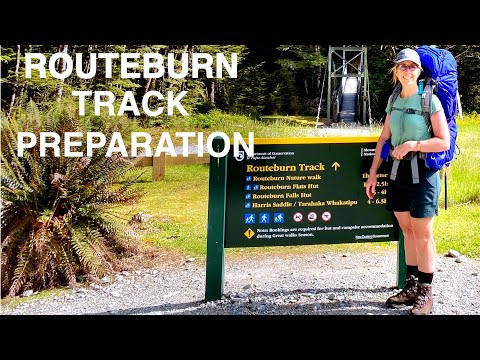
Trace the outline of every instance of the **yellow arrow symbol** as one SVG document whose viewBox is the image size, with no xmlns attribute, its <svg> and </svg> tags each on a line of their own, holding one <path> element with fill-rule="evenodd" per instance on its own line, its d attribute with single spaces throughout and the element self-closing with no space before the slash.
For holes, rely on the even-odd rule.
<svg viewBox="0 0 480 360">
<path fill-rule="evenodd" d="M 335 162 L 332 164 L 332 168 L 333 167 L 336 172 L 337 170 L 340 166 L 341 165 L 337 162 Z"/>
<path fill-rule="evenodd" d="M 249 239 L 255 235 L 255 232 L 251 229 L 250 228 L 244 232 L 244 235 Z"/>
</svg>

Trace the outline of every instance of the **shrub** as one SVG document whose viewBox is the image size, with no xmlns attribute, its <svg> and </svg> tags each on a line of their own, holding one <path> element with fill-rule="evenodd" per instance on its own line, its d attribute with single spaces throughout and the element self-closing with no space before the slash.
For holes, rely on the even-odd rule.
<svg viewBox="0 0 480 360">
<path fill-rule="evenodd" d="M 61 134 L 67 131 L 88 132 L 88 126 L 71 107 L 59 105 L 57 109 L 42 116 L 35 104 L 29 103 L 23 115 L 2 118 L 1 147 L 2 170 L 1 175 L 1 284 L 2 296 L 15 296 L 27 289 L 38 290 L 75 283 L 78 276 L 82 275 L 93 278 L 103 276 L 111 271 L 119 270 L 121 256 L 135 253 L 136 245 L 125 234 L 122 221 L 114 216 L 113 209 L 116 205 L 135 202 L 142 194 L 131 187 L 137 176 L 132 176 L 132 165 L 128 160 L 117 155 L 105 157 L 106 150 L 96 149 L 92 157 L 64 157 L 62 150 L 59 157 L 54 156 L 53 149 L 48 149 L 46 156 L 41 157 L 38 147 L 29 149 L 21 157 L 17 155 L 17 131 L 29 131 L 38 135 L 42 131 L 49 131 Z M 86 153 L 86 144 L 74 149 Z"/>
</svg>

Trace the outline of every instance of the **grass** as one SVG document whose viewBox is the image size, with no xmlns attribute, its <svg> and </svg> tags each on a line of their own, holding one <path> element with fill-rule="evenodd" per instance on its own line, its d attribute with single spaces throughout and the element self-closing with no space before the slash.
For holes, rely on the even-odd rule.
<svg viewBox="0 0 480 360">
<path fill-rule="evenodd" d="M 480 259 L 480 226 L 478 220 L 480 217 L 480 204 L 458 204 L 450 206 L 445 210 L 441 207 L 439 215 L 434 224 L 434 235 L 436 242 L 438 253 L 444 254 L 450 249 L 454 249 L 469 257 Z"/>
<path fill-rule="evenodd" d="M 137 186 L 146 191 L 145 197 L 132 208 L 123 210 L 125 216 L 141 211 L 152 215 L 149 226 L 143 233 L 143 240 L 166 249 L 178 251 L 188 256 L 204 257 L 206 252 L 207 221 L 208 213 L 208 165 L 180 165 L 167 167 L 165 181 L 151 182 L 151 173 L 149 169 Z M 433 224 L 438 253 L 445 253 L 450 249 L 454 249 L 470 257 L 480 258 L 480 226 L 477 220 L 480 216 L 480 170 L 480 144 L 477 140 L 480 136 L 480 118 L 476 116 L 467 116 L 465 120 L 459 120 L 459 134 L 458 141 L 461 152 L 448 171 L 448 209 L 444 210 L 444 186 L 440 202 L 440 215 Z M 244 117 L 219 114 L 223 120 L 215 122 L 216 130 L 225 132 L 242 130 L 254 131 L 256 137 L 296 137 L 321 136 L 310 127 L 295 125 L 295 121 L 271 118 L 267 127 L 262 121 L 255 121 Z M 376 243 L 295 246 L 278 247 L 240 248 L 226 249 L 229 254 L 326 251 L 375 251 L 379 249 L 396 249 L 396 243 Z M 378 135 L 381 129 L 378 125 L 371 128 L 371 135 Z"/>
<path fill-rule="evenodd" d="M 381 129 L 377 126 L 372 126 L 371 128 L 354 126 L 347 124 L 335 123 L 330 127 L 315 129 L 316 117 L 310 116 L 265 116 L 258 120 L 249 118 L 243 115 L 227 114 L 217 111 L 213 111 L 207 114 L 192 115 L 180 118 L 174 118 L 160 126 L 141 130 L 149 132 L 153 139 L 159 139 L 162 132 L 168 131 L 171 135 L 172 142 L 176 146 L 181 145 L 181 138 L 175 138 L 175 132 L 189 131 L 200 132 L 204 133 L 204 142 L 209 135 L 215 131 L 223 132 L 232 138 L 234 132 L 240 132 L 242 136 L 246 139 L 249 132 L 253 132 L 256 138 L 283 138 L 331 136 L 332 132 L 337 136 L 352 136 L 352 133 L 368 132 L 374 135 L 378 135 Z M 319 125 L 324 125 L 324 119 L 319 119 Z M 190 140 L 190 144 L 194 144 L 194 140 Z"/>
<path fill-rule="evenodd" d="M 199 254 L 205 251 L 208 203 L 208 165 L 178 165 L 169 167 L 164 180 L 155 182 L 151 181 L 152 176 L 151 171 L 145 171 L 136 186 L 145 192 L 139 203 L 122 209 L 121 214 L 126 219 L 141 211 L 151 216 L 148 221 L 148 227 L 143 229 L 142 241 L 170 250 L 175 250 L 187 254 Z"/>
<path fill-rule="evenodd" d="M 465 204 L 480 203 L 480 133 L 480 116 L 470 116 L 463 120 L 458 120 L 459 130 L 459 134 L 457 140 L 460 150 L 456 160 L 452 163 L 451 168 L 447 170 L 448 188 L 447 194 L 450 203 L 455 204 Z"/>
<path fill-rule="evenodd" d="M 447 207 L 445 211 L 445 188 L 443 180 L 440 202 L 440 214 L 434 225 L 434 235 L 436 240 L 438 252 L 444 253 L 450 249 L 454 249 L 470 257 L 480 258 L 480 224 L 478 220 L 480 216 L 480 148 L 480 116 L 476 115 L 467 116 L 462 120 L 458 119 L 459 133 L 457 140 L 460 150 L 459 154 L 447 171 Z"/>
<path fill-rule="evenodd" d="M 223 132 L 232 137 L 234 132 L 240 132 L 244 138 L 247 138 L 249 132 L 253 132 L 257 138 L 278 137 L 298 137 L 315 136 L 314 126 L 302 126 L 302 120 L 298 117 L 266 117 L 259 120 L 252 119 L 243 115 L 225 114 L 218 111 L 214 111 L 209 114 L 192 115 L 181 118 L 173 119 L 162 126 L 146 129 L 154 139 L 159 139 L 162 131 L 168 131 L 171 135 L 172 140 L 175 146 L 181 145 L 181 139 L 174 138 L 174 133 L 178 131 L 190 131 L 203 132 L 205 141 L 209 135 L 215 131 Z M 315 123 L 315 118 L 310 118 L 310 122 Z"/>
<path fill-rule="evenodd" d="M 2 298 L 0 302 L 0 308 L 14 308 L 19 305 L 24 304 L 31 301 L 36 300 L 53 297 L 54 296 L 58 296 L 58 297 L 73 293 L 71 288 L 61 287 L 63 288 L 57 288 L 41 291 L 36 294 L 32 295 L 28 297 L 12 297 Z"/>
<path fill-rule="evenodd" d="M 278 121 L 281 121 L 295 125 L 315 126 L 317 122 L 316 121 L 316 117 L 310 116 L 284 116 L 273 115 L 269 116 L 262 116 L 261 120 L 267 123 L 274 123 Z M 323 118 L 319 118 L 319 123 L 323 123 L 324 119 Z"/>
</svg>

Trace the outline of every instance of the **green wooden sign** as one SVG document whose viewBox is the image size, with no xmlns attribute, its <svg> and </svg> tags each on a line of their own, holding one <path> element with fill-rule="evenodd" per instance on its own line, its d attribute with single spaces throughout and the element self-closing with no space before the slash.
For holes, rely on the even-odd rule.
<svg viewBox="0 0 480 360">
<path fill-rule="evenodd" d="M 255 156 L 251 158 L 242 155 L 236 159 L 229 153 L 227 162 L 225 247 L 236 247 L 347 243 L 379 241 L 393 241 L 397 239 L 394 228 L 393 214 L 385 209 L 388 174 L 380 169 L 378 173 L 377 193 L 373 201 L 367 199 L 364 185 L 367 179 L 376 143 L 363 138 L 309 139 L 310 143 L 286 144 L 255 144 Z"/>
<path fill-rule="evenodd" d="M 373 242 L 398 241 L 401 237 L 393 213 L 385 209 L 387 187 L 389 178 L 385 163 L 378 169 L 377 194 L 370 202 L 365 193 L 365 185 L 375 150 L 378 137 L 327 138 L 255 139 L 253 158 L 242 152 L 235 158 L 232 150 L 224 158 L 210 158 L 209 211 L 207 245 L 207 279 L 206 300 L 219 299 L 223 293 L 224 248 Z M 214 142 L 213 146 L 220 153 L 221 142 Z"/>
</svg>

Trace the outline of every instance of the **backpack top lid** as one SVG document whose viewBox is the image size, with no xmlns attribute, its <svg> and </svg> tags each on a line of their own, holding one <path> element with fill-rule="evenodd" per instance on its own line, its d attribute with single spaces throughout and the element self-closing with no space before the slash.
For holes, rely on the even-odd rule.
<svg viewBox="0 0 480 360">
<path fill-rule="evenodd" d="M 433 78 L 437 83 L 437 95 L 442 104 L 447 120 L 449 123 L 455 119 L 458 111 L 457 105 L 458 78 L 457 63 L 452 53 L 448 50 L 425 45 L 423 45 L 415 49 L 419 55 L 425 76 Z"/>
</svg>

